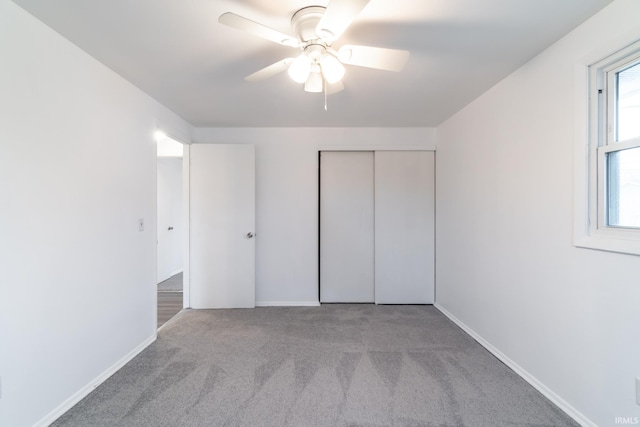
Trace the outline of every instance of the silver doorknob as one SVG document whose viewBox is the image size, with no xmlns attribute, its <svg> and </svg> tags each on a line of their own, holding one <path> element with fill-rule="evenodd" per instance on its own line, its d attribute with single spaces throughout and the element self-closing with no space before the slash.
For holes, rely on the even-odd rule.
<svg viewBox="0 0 640 427">
<path fill-rule="evenodd" d="M 246 236 L 249 240 L 250 239 L 254 237 L 254 234 L 251 232 L 248 232 Z"/>
</svg>

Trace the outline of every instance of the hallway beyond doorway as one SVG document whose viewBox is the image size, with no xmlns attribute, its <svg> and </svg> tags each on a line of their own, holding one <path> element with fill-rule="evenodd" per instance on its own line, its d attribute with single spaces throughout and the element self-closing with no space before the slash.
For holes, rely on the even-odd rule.
<svg viewBox="0 0 640 427">
<path fill-rule="evenodd" d="M 158 283 L 158 292 L 183 292 L 183 273 L 181 272 L 172 276 L 168 279 Z"/>
<path fill-rule="evenodd" d="M 157 327 L 159 328 L 179 312 L 183 309 L 183 273 L 181 272 L 158 284 L 157 301 Z"/>
</svg>

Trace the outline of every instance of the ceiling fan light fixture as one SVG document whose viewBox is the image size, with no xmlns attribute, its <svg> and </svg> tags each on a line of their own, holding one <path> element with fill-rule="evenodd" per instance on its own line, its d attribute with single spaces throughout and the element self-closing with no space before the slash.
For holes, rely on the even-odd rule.
<svg viewBox="0 0 640 427">
<path fill-rule="evenodd" d="M 312 71 L 309 76 L 309 77 L 305 83 L 304 88 L 305 92 L 318 93 L 323 92 L 323 78 L 322 74 L 319 69 L 318 71 Z"/>
<path fill-rule="evenodd" d="M 312 61 L 306 54 L 302 53 L 302 54 L 295 58 L 291 64 L 288 69 L 288 74 L 295 82 L 300 83 L 305 83 L 308 79 L 311 72 L 311 65 Z"/>
<path fill-rule="evenodd" d="M 324 77 L 329 84 L 335 83 L 341 80 L 345 73 L 345 68 L 336 57 L 330 54 L 325 54 L 322 59 L 321 63 L 322 71 Z"/>
<path fill-rule="evenodd" d="M 409 57 L 410 51 L 359 45 L 343 45 L 337 50 L 332 47 L 334 41 L 340 37 L 371 0 L 326 0 L 327 6 L 308 6 L 297 10 L 290 19 L 294 36 L 279 31 L 231 12 L 224 13 L 217 19 L 220 23 L 276 43 L 301 49 L 296 57 L 284 58 L 249 75 L 244 79 L 251 82 L 261 81 L 287 70 L 291 79 L 302 85 L 306 92 L 325 92 L 325 110 L 326 108 L 326 96 L 341 91 L 344 87 L 342 82 L 346 65 L 398 72 L 402 70 Z"/>
</svg>

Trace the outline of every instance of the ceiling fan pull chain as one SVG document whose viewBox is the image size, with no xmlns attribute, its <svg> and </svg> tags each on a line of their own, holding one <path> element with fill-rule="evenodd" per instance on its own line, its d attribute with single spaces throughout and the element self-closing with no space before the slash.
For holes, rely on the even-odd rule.
<svg viewBox="0 0 640 427">
<path fill-rule="evenodd" d="M 328 111 L 327 104 L 327 85 L 326 78 L 323 77 L 324 98 L 324 107 L 325 111 Z"/>
</svg>

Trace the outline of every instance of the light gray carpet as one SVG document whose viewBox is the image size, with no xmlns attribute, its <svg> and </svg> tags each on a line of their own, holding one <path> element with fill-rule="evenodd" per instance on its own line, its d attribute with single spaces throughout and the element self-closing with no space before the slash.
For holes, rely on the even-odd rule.
<svg viewBox="0 0 640 427">
<path fill-rule="evenodd" d="M 181 272 L 163 281 L 158 284 L 158 292 L 183 292 L 183 273 Z"/>
<path fill-rule="evenodd" d="M 235 310 L 185 310 L 166 324 L 159 334 L 158 340 L 58 420 L 54 426 L 467 426 L 578 426 L 571 419 L 431 306 L 324 305 L 320 307 L 239 309 Z"/>
</svg>

